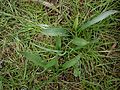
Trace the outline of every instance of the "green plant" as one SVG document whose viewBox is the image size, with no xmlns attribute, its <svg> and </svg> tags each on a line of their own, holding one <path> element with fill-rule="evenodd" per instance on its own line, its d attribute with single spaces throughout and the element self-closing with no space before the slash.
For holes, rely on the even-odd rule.
<svg viewBox="0 0 120 90">
<path fill-rule="evenodd" d="M 47 69 L 52 67 L 56 65 L 58 70 L 61 66 L 62 71 L 63 70 L 69 69 L 71 67 L 75 67 L 74 70 L 74 74 L 76 77 L 80 75 L 79 64 L 80 59 L 81 55 L 79 54 L 72 59 L 67 61 L 65 61 L 65 63 L 60 65 L 58 64 L 58 60 L 56 59 L 60 58 L 60 54 L 61 54 L 59 51 L 63 52 L 63 53 L 66 51 L 61 50 L 61 44 L 62 44 L 61 40 L 64 36 L 64 38 L 68 38 L 69 36 L 73 37 L 74 38 L 70 40 L 69 43 L 70 44 L 76 45 L 75 47 L 71 47 L 73 50 L 74 51 L 81 50 L 79 49 L 83 48 L 90 43 L 92 42 L 89 42 L 82 38 L 78 37 L 79 35 L 80 37 L 79 32 L 95 24 L 100 21 L 101 21 L 106 18 L 110 15 L 117 13 L 119 11 L 114 10 L 110 10 L 108 11 L 107 11 L 99 15 L 91 20 L 87 22 L 81 26 L 78 26 L 78 14 L 77 16 L 74 23 L 73 27 L 74 31 L 75 29 L 76 35 L 71 34 L 73 35 L 72 36 L 70 35 L 70 31 L 66 29 L 62 28 L 57 28 L 51 27 L 45 24 L 41 24 L 39 25 L 42 29 L 41 33 L 47 36 L 54 36 L 52 37 L 56 38 L 56 49 L 58 50 L 49 50 L 51 51 L 50 52 L 54 51 L 58 51 L 59 53 L 56 53 L 55 55 L 55 59 L 53 59 L 49 61 L 44 60 L 39 56 L 40 55 L 33 52 L 35 51 L 29 52 L 21 52 L 21 54 L 31 61 L 37 66 L 40 66 L 44 68 L 44 70 L 48 70 Z M 67 51 L 66 52 L 68 53 L 71 51 L 69 50 Z M 45 48 L 43 46 L 44 50 Z M 50 49 L 46 49 L 47 50 L 48 50 Z M 70 45 L 69 48 L 70 49 Z M 62 56 L 64 56 L 63 54 Z M 79 27 L 81 28 L 78 28 Z"/>
<path fill-rule="evenodd" d="M 9 90 L 16 90 L 16 89 L 20 90 L 24 89 L 33 90 L 52 90 L 50 89 L 68 90 L 115 90 L 119 89 L 120 82 L 119 75 L 119 57 L 120 45 L 119 40 L 120 42 L 119 27 L 119 14 L 114 15 L 109 17 L 102 21 L 97 24 L 91 25 L 90 19 L 100 15 L 100 13 L 109 10 L 113 10 L 113 12 L 108 12 L 113 14 L 115 9 L 119 11 L 119 0 L 60 0 L 55 6 L 51 7 L 47 7 L 47 3 L 45 6 L 45 3 L 27 2 L 27 0 L 0 0 L 0 89 Z M 101 19 L 96 19 L 94 23 L 98 23 L 96 21 Z M 84 23 L 85 21 L 90 21 L 86 23 Z M 32 0 L 30 1 L 36 1 Z M 104 15 L 104 13 L 101 14 Z"/>
</svg>

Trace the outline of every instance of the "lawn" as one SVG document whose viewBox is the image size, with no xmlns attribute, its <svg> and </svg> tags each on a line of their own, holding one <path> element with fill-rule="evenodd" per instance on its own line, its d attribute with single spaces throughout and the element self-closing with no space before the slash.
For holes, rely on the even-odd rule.
<svg viewBox="0 0 120 90">
<path fill-rule="evenodd" d="M 120 86 L 120 12 L 120 0 L 44 0 L 46 1 L 38 0 L 0 0 L 0 90 L 119 90 Z"/>
</svg>

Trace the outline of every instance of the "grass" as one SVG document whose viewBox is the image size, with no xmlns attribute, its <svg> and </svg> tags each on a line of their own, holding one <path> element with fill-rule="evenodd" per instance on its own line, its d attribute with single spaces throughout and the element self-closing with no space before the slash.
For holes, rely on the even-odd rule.
<svg viewBox="0 0 120 90">
<path fill-rule="evenodd" d="M 110 10 L 119 10 L 120 1 L 104 0 L 98 0 L 94 1 L 90 0 L 60 0 L 58 4 L 58 9 L 60 14 L 51 9 L 47 8 L 40 4 L 33 2 L 25 2 L 13 0 L 9 1 L 10 0 L 1 0 L 0 3 L 0 52 L 0 85 L 0 89 L 7 90 L 14 90 L 18 89 L 23 90 L 68 90 L 118 90 L 120 86 L 120 75 L 119 70 L 120 60 L 119 62 L 120 56 L 120 51 L 119 24 L 120 26 L 119 19 L 119 13 L 111 15 L 102 21 L 80 31 L 79 30 L 83 24 L 104 12 Z M 45 24 L 49 25 L 52 29 L 50 32 L 50 29 L 45 31 L 40 27 L 41 24 Z M 68 36 L 64 35 L 64 31 L 60 29 L 67 29 L 69 34 Z M 59 31 L 53 33 L 56 29 Z M 50 35 L 52 36 L 46 36 L 46 33 Z M 80 44 L 78 40 L 82 41 Z M 80 37 L 75 39 L 74 37 Z"/>
</svg>

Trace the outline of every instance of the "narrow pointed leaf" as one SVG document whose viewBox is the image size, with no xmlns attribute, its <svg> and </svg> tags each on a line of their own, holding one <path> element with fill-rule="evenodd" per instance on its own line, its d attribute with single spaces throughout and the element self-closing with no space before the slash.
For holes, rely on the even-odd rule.
<svg viewBox="0 0 120 90">
<path fill-rule="evenodd" d="M 28 52 L 20 52 L 25 58 L 26 56 L 26 59 L 30 60 L 32 62 L 37 66 L 39 66 L 44 67 L 45 65 L 43 64 L 45 64 L 39 55 L 40 54 Z"/>
<path fill-rule="evenodd" d="M 75 30 L 77 29 L 78 25 L 78 15 L 77 15 L 74 22 L 73 27 Z"/>
<path fill-rule="evenodd" d="M 52 59 L 54 60 L 49 61 L 45 66 L 46 69 L 56 65 L 57 64 L 57 60 L 56 59 Z"/>
<path fill-rule="evenodd" d="M 51 36 L 68 36 L 68 33 L 66 29 L 62 28 L 46 28 L 48 29 L 43 29 L 42 32 L 44 35 Z"/>
<path fill-rule="evenodd" d="M 89 43 L 89 42 L 81 38 L 75 37 L 72 41 L 72 43 L 82 48 L 83 47 Z"/>
<path fill-rule="evenodd" d="M 59 50 L 61 49 L 61 37 L 57 36 L 59 37 L 56 37 L 56 49 Z"/>
<path fill-rule="evenodd" d="M 83 25 L 81 27 L 82 30 L 85 29 L 90 26 L 97 23 L 97 22 L 101 21 L 106 18 L 110 15 L 117 13 L 119 11 L 114 10 L 110 10 L 108 11 L 107 11 L 101 14 L 89 21 Z"/>
<path fill-rule="evenodd" d="M 73 66 L 77 63 L 80 58 L 79 54 L 78 56 L 75 57 L 71 60 L 65 62 L 62 66 L 63 69 L 65 69 L 69 68 Z"/>
</svg>

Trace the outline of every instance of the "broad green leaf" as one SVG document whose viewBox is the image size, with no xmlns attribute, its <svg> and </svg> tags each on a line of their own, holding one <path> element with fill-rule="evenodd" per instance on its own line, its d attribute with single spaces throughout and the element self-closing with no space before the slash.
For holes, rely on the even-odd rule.
<svg viewBox="0 0 120 90">
<path fill-rule="evenodd" d="M 107 11 L 101 14 L 89 21 L 83 25 L 81 27 L 82 30 L 85 29 L 90 26 L 97 23 L 97 22 L 101 21 L 106 18 L 110 15 L 117 13 L 119 11 L 114 10 L 110 10 L 108 11 Z"/>
<path fill-rule="evenodd" d="M 81 48 L 89 43 L 89 42 L 81 38 L 75 37 L 72 41 L 72 43 L 76 45 Z"/>
<path fill-rule="evenodd" d="M 78 25 L 78 15 L 77 15 L 74 22 L 73 27 L 75 30 L 77 29 Z"/>
<path fill-rule="evenodd" d="M 42 32 L 44 35 L 51 36 L 68 36 L 68 33 L 66 29 L 62 28 L 46 28 L 48 29 L 43 29 Z"/>
<path fill-rule="evenodd" d="M 77 63 L 80 58 L 80 56 L 78 55 L 71 60 L 65 62 L 62 66 L 63 69 L 65 69 L 69 68 L 73 66 Z"/>
<path fill-rule="evenodd" d="M 59 50 L 61 49 L 61 37 L 57 36 L 59 37 L 56 37 L 56 49 Z"/>
<path fill-rule="evenodd" d="M 77 77 L 80 75 L 80 72 L 78 67 L 75 67 L 74 70 L 74 76 Z"/>
<path fill-rule="evenodd" d="M 40 54 L 29 52 L 20 52 L 25 58 L 26 56 L 26 59 L 30 60 L 32 62 L 37 66 L 39 66 L 44 67 L 45 65 L 45 64 L 39 55 Z"/>
<path fill-rule="evenodd" d="M 57 64 L 57 60 L 56 59 L 52 59 L 54 60 L 49 61 L 45 66 L 46 69 L 51 67 Z"/>
</svg>

